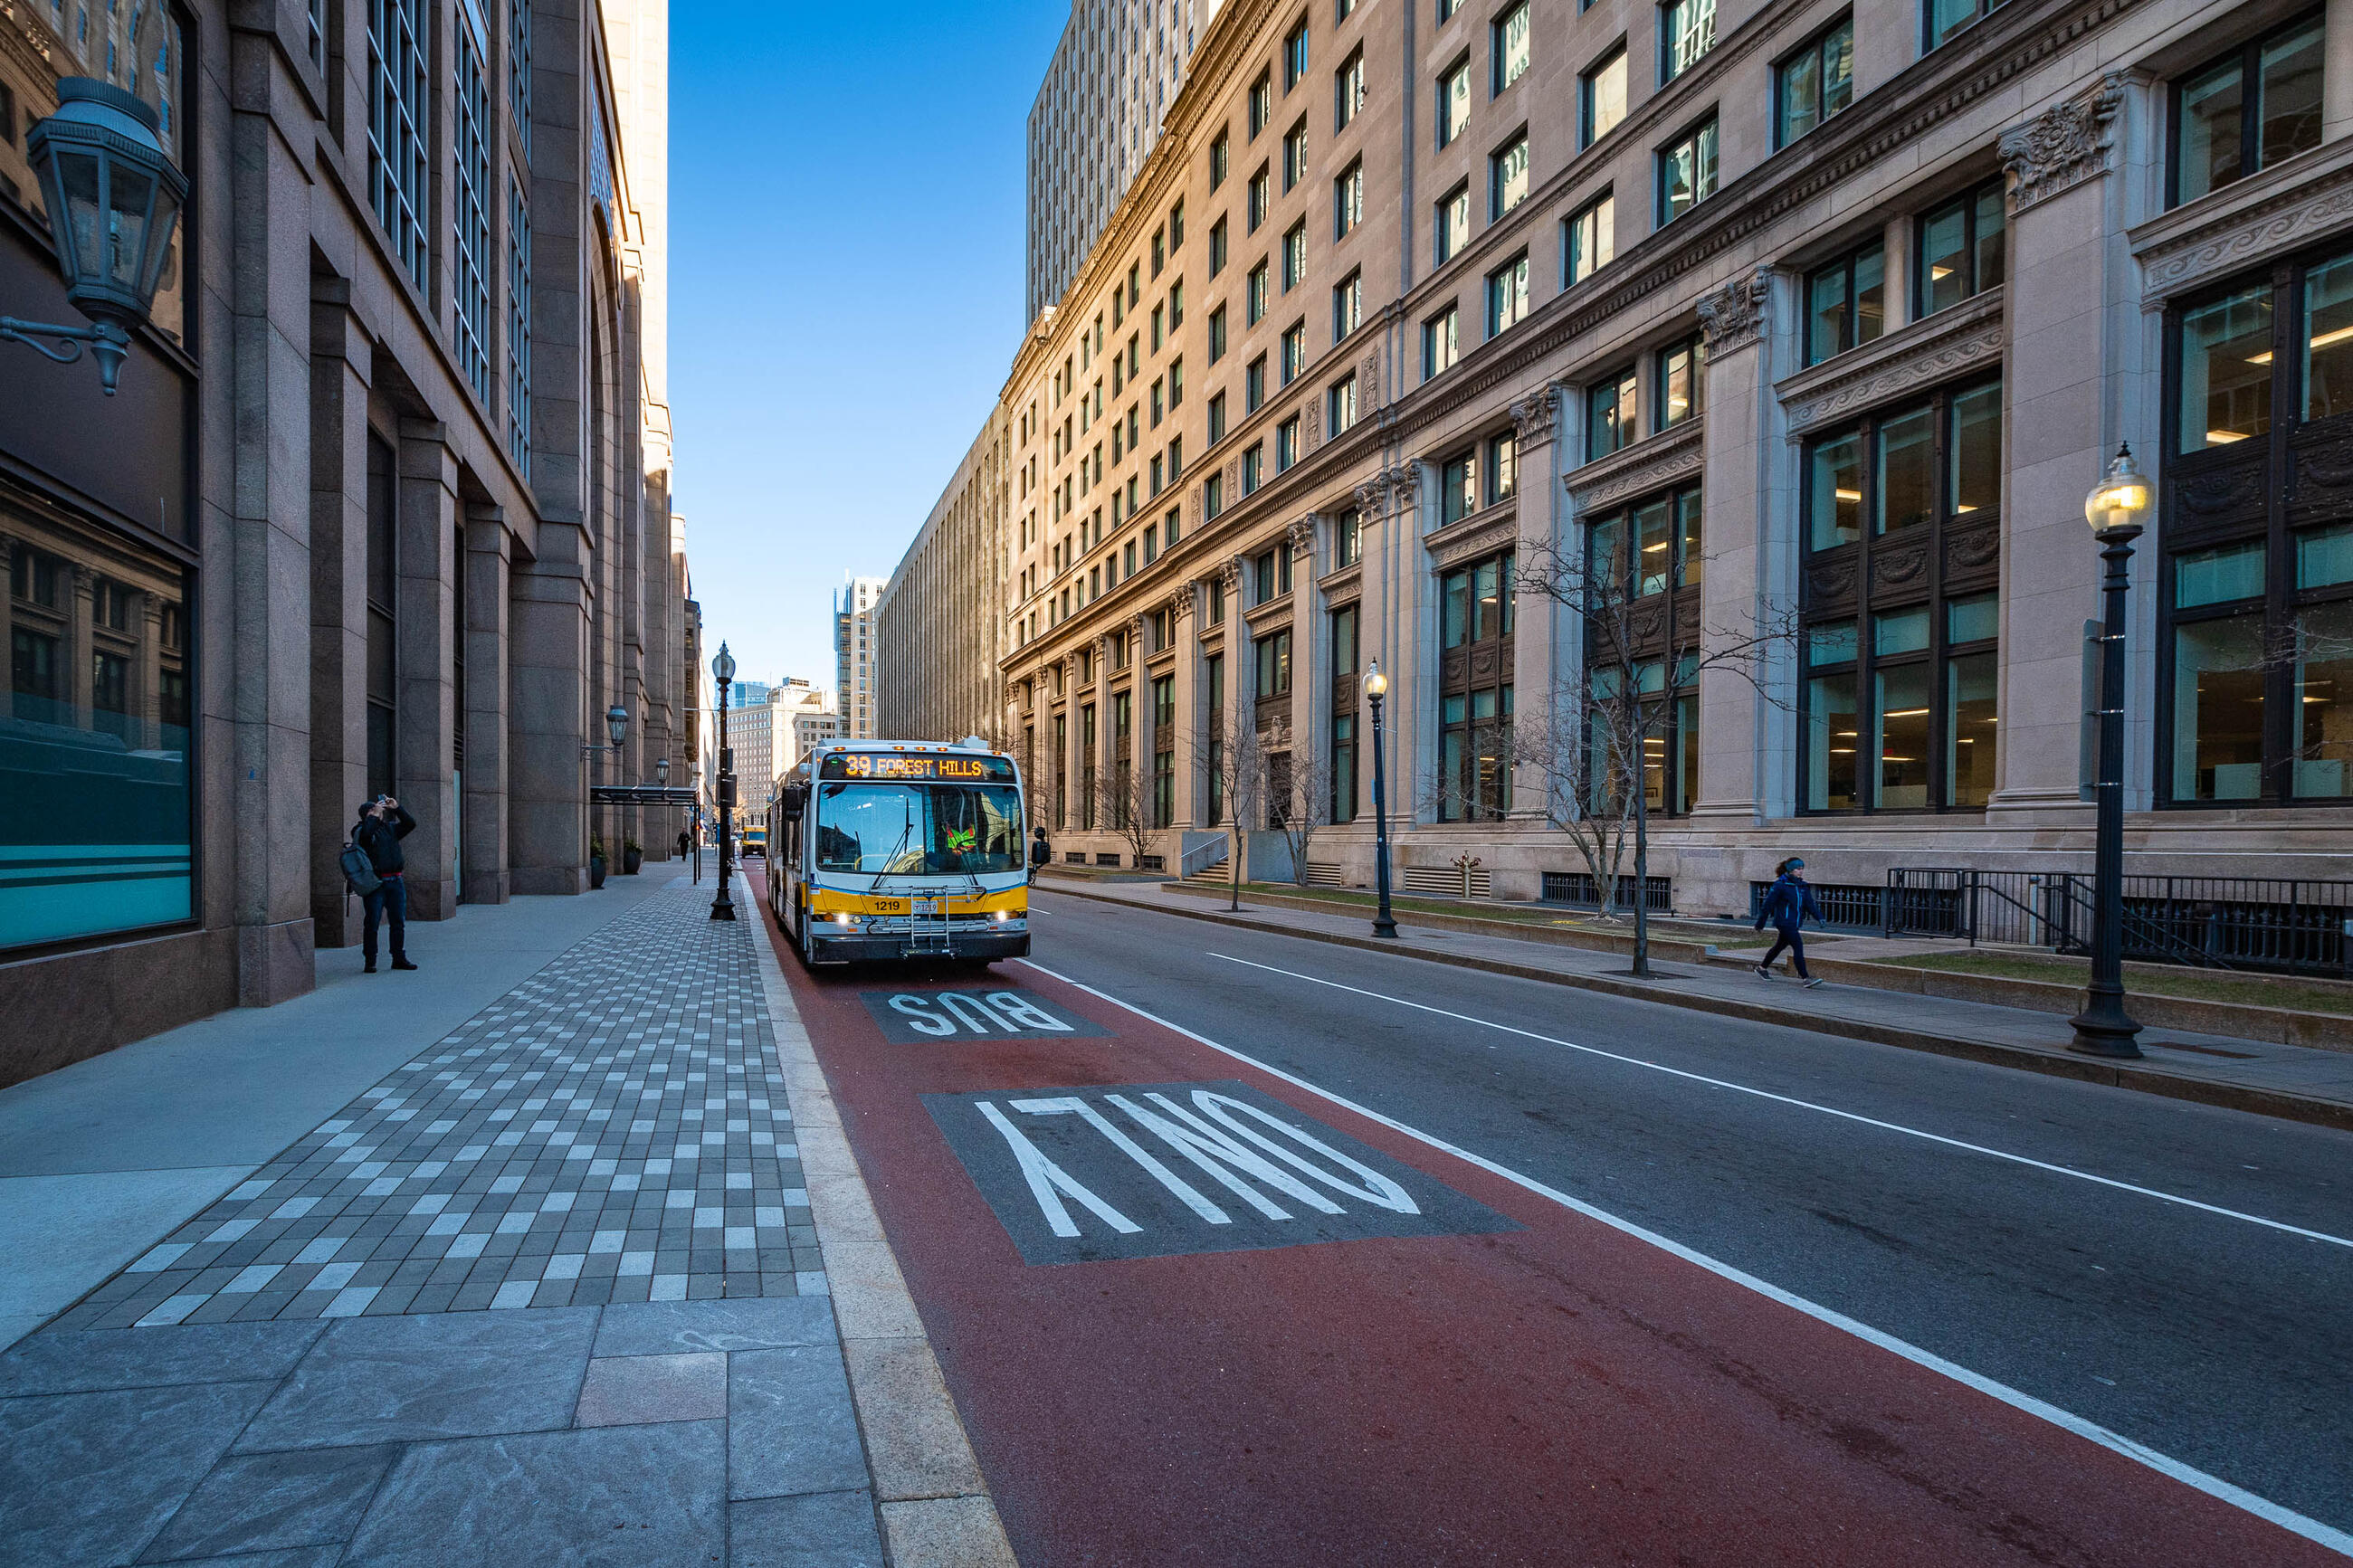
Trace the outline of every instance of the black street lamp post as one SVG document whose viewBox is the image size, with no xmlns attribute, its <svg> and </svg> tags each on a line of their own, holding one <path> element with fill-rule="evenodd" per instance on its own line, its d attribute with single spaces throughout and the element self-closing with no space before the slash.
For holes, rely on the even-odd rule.
<svg viewBox="0 0 2353 1568">
<path fill-rule="evenodd" d="M 1374 803 L 1376 818 L 1377 910 L 1373 925 L 1374 937 L 1394 939 L 1398 935 L 1390 907 L 1390 861 L 1387 824 L 1383 703 L 1388 684 L 1376 659 L 1370 662 L 1362 686 L 1371 710 L 1374 759 Z"/>
<path fill-rule="evenodd" d="M 2125 650 L 2130 559 L 2149 500 L 2149 487 L 2125 446 L 2085 501 L 2086 517 L 2101 544 L 2105 573 L 2096 792 L 2094 928 L 2090 981 L 2084 1010 L 2071 1020 L 2074 1032 L 2069 1049 L 2088 1055 L 2126 1059 L 2142 1056 L 2134 1039 L 2142 1026 L 2125 1011 L 2122 975 Z"/>
<path fill-rule="evenodd" d="M 733 771 L 732 751 L 727 740 L 727 713 L 730 692 L 736 667 L 724 641 L 712 666 L 720 691 L 720 745 L 717 780 L 720 817 L 717 850 L 717 889 L 709 917 L 713 920 L 733 921 L 738 918 L 729 892 L 732 820 L 735 782 Z"/>
</svg>

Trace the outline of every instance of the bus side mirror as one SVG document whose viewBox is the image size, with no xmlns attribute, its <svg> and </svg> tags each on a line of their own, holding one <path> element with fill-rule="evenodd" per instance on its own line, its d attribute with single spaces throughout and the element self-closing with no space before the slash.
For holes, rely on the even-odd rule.
<svg viewBox="0 0 2353 1568">
<path fill-rule="evenodd" d="M 783 813 L 787 818 L 798 818 L 805 813 L 807 798 L 807 788 L 805 784 L 795 784 L 785 787 L 780 795 L 780 803 Z"/>
</svg>

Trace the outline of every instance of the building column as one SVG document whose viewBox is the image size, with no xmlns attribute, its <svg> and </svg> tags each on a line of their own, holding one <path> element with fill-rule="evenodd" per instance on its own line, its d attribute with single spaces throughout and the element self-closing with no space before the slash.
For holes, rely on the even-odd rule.
<svg viewBox="0 0 2353 1568">
<path fill-rule="evenodd" d="M 347 891 L 337 858 L 368 786 L 366 720 L 368 405 L 372 347 L 350 308 L 350 285 L 340 278 L 313 280 L 311 332 L 311 811 L 310 841 L 311 899 L 315 941 L 319 947 L 347 947 L 360 941 L 361 908 Z"/>
<path fill-rule="evenodd" d="M 94 728 L 95 645 L 93 615 L 96 585 L 94 574 L 87 564 L 77 560 L 69 564 L 67 624 L 64 629 L 63 654 L 66 663 L 66 692 L 71 726 L 82 729 Z"/>
<path fill-rule="evenodd" d="M 1563 547 L 1560 418 L 1567 399 L 1564 387 L 1551 384 L 1510 405 L 1515 429 L 1516 497 L 1516 555 L 1523 573 L 1531 560 L 1546 561 Z M 1547 726 L 1553 721 L 1560 695 L 1559 649 L 1564 627 L 1553 600 L 1532 597 L 1514 607 L 1514 638 L 1513 669 L 1515 727 L 1532 721 Z M 1546 784 L 1540 768 L 1514 767 L 1509 820 L 1542 825 L 1546 816 Z"/>
<path fill-rule="evenodd" d="M 1109 831 L 1113 814 L 1104 794 L 1103 781 L 1113 770 L 1116 749 L 1116 735 L 1112 707 L 1113 696 L 1110 636 L 1097 636 L 1093 647 L 1094 679 L 1091 694 L 1096 715 L 1095 746 L 1085 763 L 1096 782 L 1092 827 L 1099 832 Z"/>
<path fill-rule="evenodd" d="M 1328 765 L 1330 762 L 1331 672 L 1329 646 L 1322 596 L 1315 587 L 1318 531 L 1328 532 L 1328 526 L 1311 514 L 1290 524 L 1281 547 L 1289 551 L 1293 563 L 1293 658 L 1291 702 L 1293 795 L 1303 763 L 1312 772 L 1322 768 L 1327 780 L 1320 799 L 1291 802 L 1306 805 L 1310 822 L 1329 822 Z"/>
<path fill-rule="evenodd" d="M 1198 590 L 1188 584 L 1173 593 L 1166 604 L 1170 618 L 1171 645 L 1177 654 L 1173 664 L 1172 742 L 1172 798 L 1170 831 L 1176 834 L 1181 854 L 1183 834 L 1198 824 L 1196 775 L 1201 760 L 1196 742 L 1199 727 L 1196 714 L 1201 650 L 1198 637 L 1191 635 Z M 1176 870 L 1178 859 L 1172 856 L 1169 868 Z"/>
<path fill-rule="evenodd" d="M 2084 623 L 2099 613 L 2100 557 L 2083 518 L 2083 500 L 2122 438 L 2154 453 L 2155 411 L 2126 408 L 2120 374 L 2141 368 L 2136 272 L 2121 237 L 2135 219 L 2126 181 L 2108 177 L 2130 98 L 2135 120 L 2153 121 L 2156 96 L 2114 75 L 2000 137 L 2001 159 L 2010 176 L 2005 296 L 2005 484 L 2001 508 L 1999 760 L 1990 813 L 2037 813 L 2042 820 L 2089 827 L 2093 807 L 2081 790 L 2081 734 L 2095 696 L 2084 688 Z M 2126 700 L 2127 805 L 2145 804 L 2153 704 L 2147 658 L 2134 660 Z M 2134 647 L 2145 656 L 2154 623 L 2154 574 L 2147 552 L 2137 563 Z"/>
<path fill-rule="evenodd" d="M 441 424 L 403 418 L 399 430 L 396 526 L 396 613 L 399 722 L 396 733 L 396 795 L 417 825 L 403 842 L 410 919 L 430 921 L 451 918 L 459 894 L 455 730 L 459 716 L 454 671 L 458 517 L 455 460 Z"/>
<path fill-rule="evenodd" d="M 1777 369 L 1793 364 L 1797 312 L 1792 278 L 1762 267 L 1704 297 L 1699 306 L 1707 348 L 1704 425 L 1702 436 L 1704 576 L 1700 623 L 1740 636 L 1760 635 L 1786 618 L 1796 605 L 1798 559 L 1796 462 L 1773 382 Z M 1746 830 L 1794 809 L 1796 647 L 1782 639 L 1757 648 L 1755 661 L 1703 669 L 1699 689 L 1700 778 L 1691 826 Z"/>
<path fill-rule="evenodd" d="M 459 693 L 466 739 L 462 811 L 463 902 L 504 904 L 511 897 L 509 800 L 510 587 L 512 540 L 500 507 L 470 507 L 465 524 L 465 552 L 459 567 L 465 574 L 465 689 Z"/>
<path fill-rule="evenodd" d="M 540 555 L 511 563 L 508 663 L 508 809 L 510 890 L 513 894 L 575 894 L 586 890 L 588 826 L 585 745 L 588 743 L 588 622 L 586 584 L 577 556 L 584 546 L 579 528 L 543 520 L 537 532 Z M 717 802 L 715 716 L 708 734 L 711 750 L 703 764 L 707 801 Z"/>
</svg>

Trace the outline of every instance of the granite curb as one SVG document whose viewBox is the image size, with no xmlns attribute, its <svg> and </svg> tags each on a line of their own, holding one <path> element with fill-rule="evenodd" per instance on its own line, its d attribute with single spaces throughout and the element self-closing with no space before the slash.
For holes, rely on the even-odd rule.
<svg viewBox="0 0 2353 1568">
<path fill-rule="evenodd" d="M 758 964 L 798 1142 L 812 1212 L 892 1568 L 1016 1568 L 1017 1563 L 965 1432 L 841 1124 L 831 1090 L 801 1022 L 756 900 L 752 917 L 761 921 Z"/>
<path fill-rule="evenodd" d="M 1150 902 L 1069 887 L 1049 889 L 1074 897 L 1240 929 L 1411 958 L 1715 1015 L 1966 1059 L 2352 1131 L 2353 1105 L 2271 1089 L 2188 1077 L 2157 1068 L 1983 1040 L 1937 1035 L 1902 1026 L 1686 992 L 1609 976 L 1586 974 L 1458 952 L 1413 951 L 1404 953 L 1388 941 L 1163 902 Z"/>
</svg>

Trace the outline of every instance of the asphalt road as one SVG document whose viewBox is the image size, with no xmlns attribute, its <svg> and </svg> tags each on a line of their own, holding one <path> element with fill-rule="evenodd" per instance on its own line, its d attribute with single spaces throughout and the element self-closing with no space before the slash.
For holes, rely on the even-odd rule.
<svg viewBox="0 0 2353 1568">
<path fill-rule="evenodd" d="M 2353 1136 L 2314 1127 L 1300 940 L 1274 937 L 1041 891 L 1033 900 L 1037 964 L 1497 1163 L 2339 1530 L 2353 1528 Z"/>
</svg>

